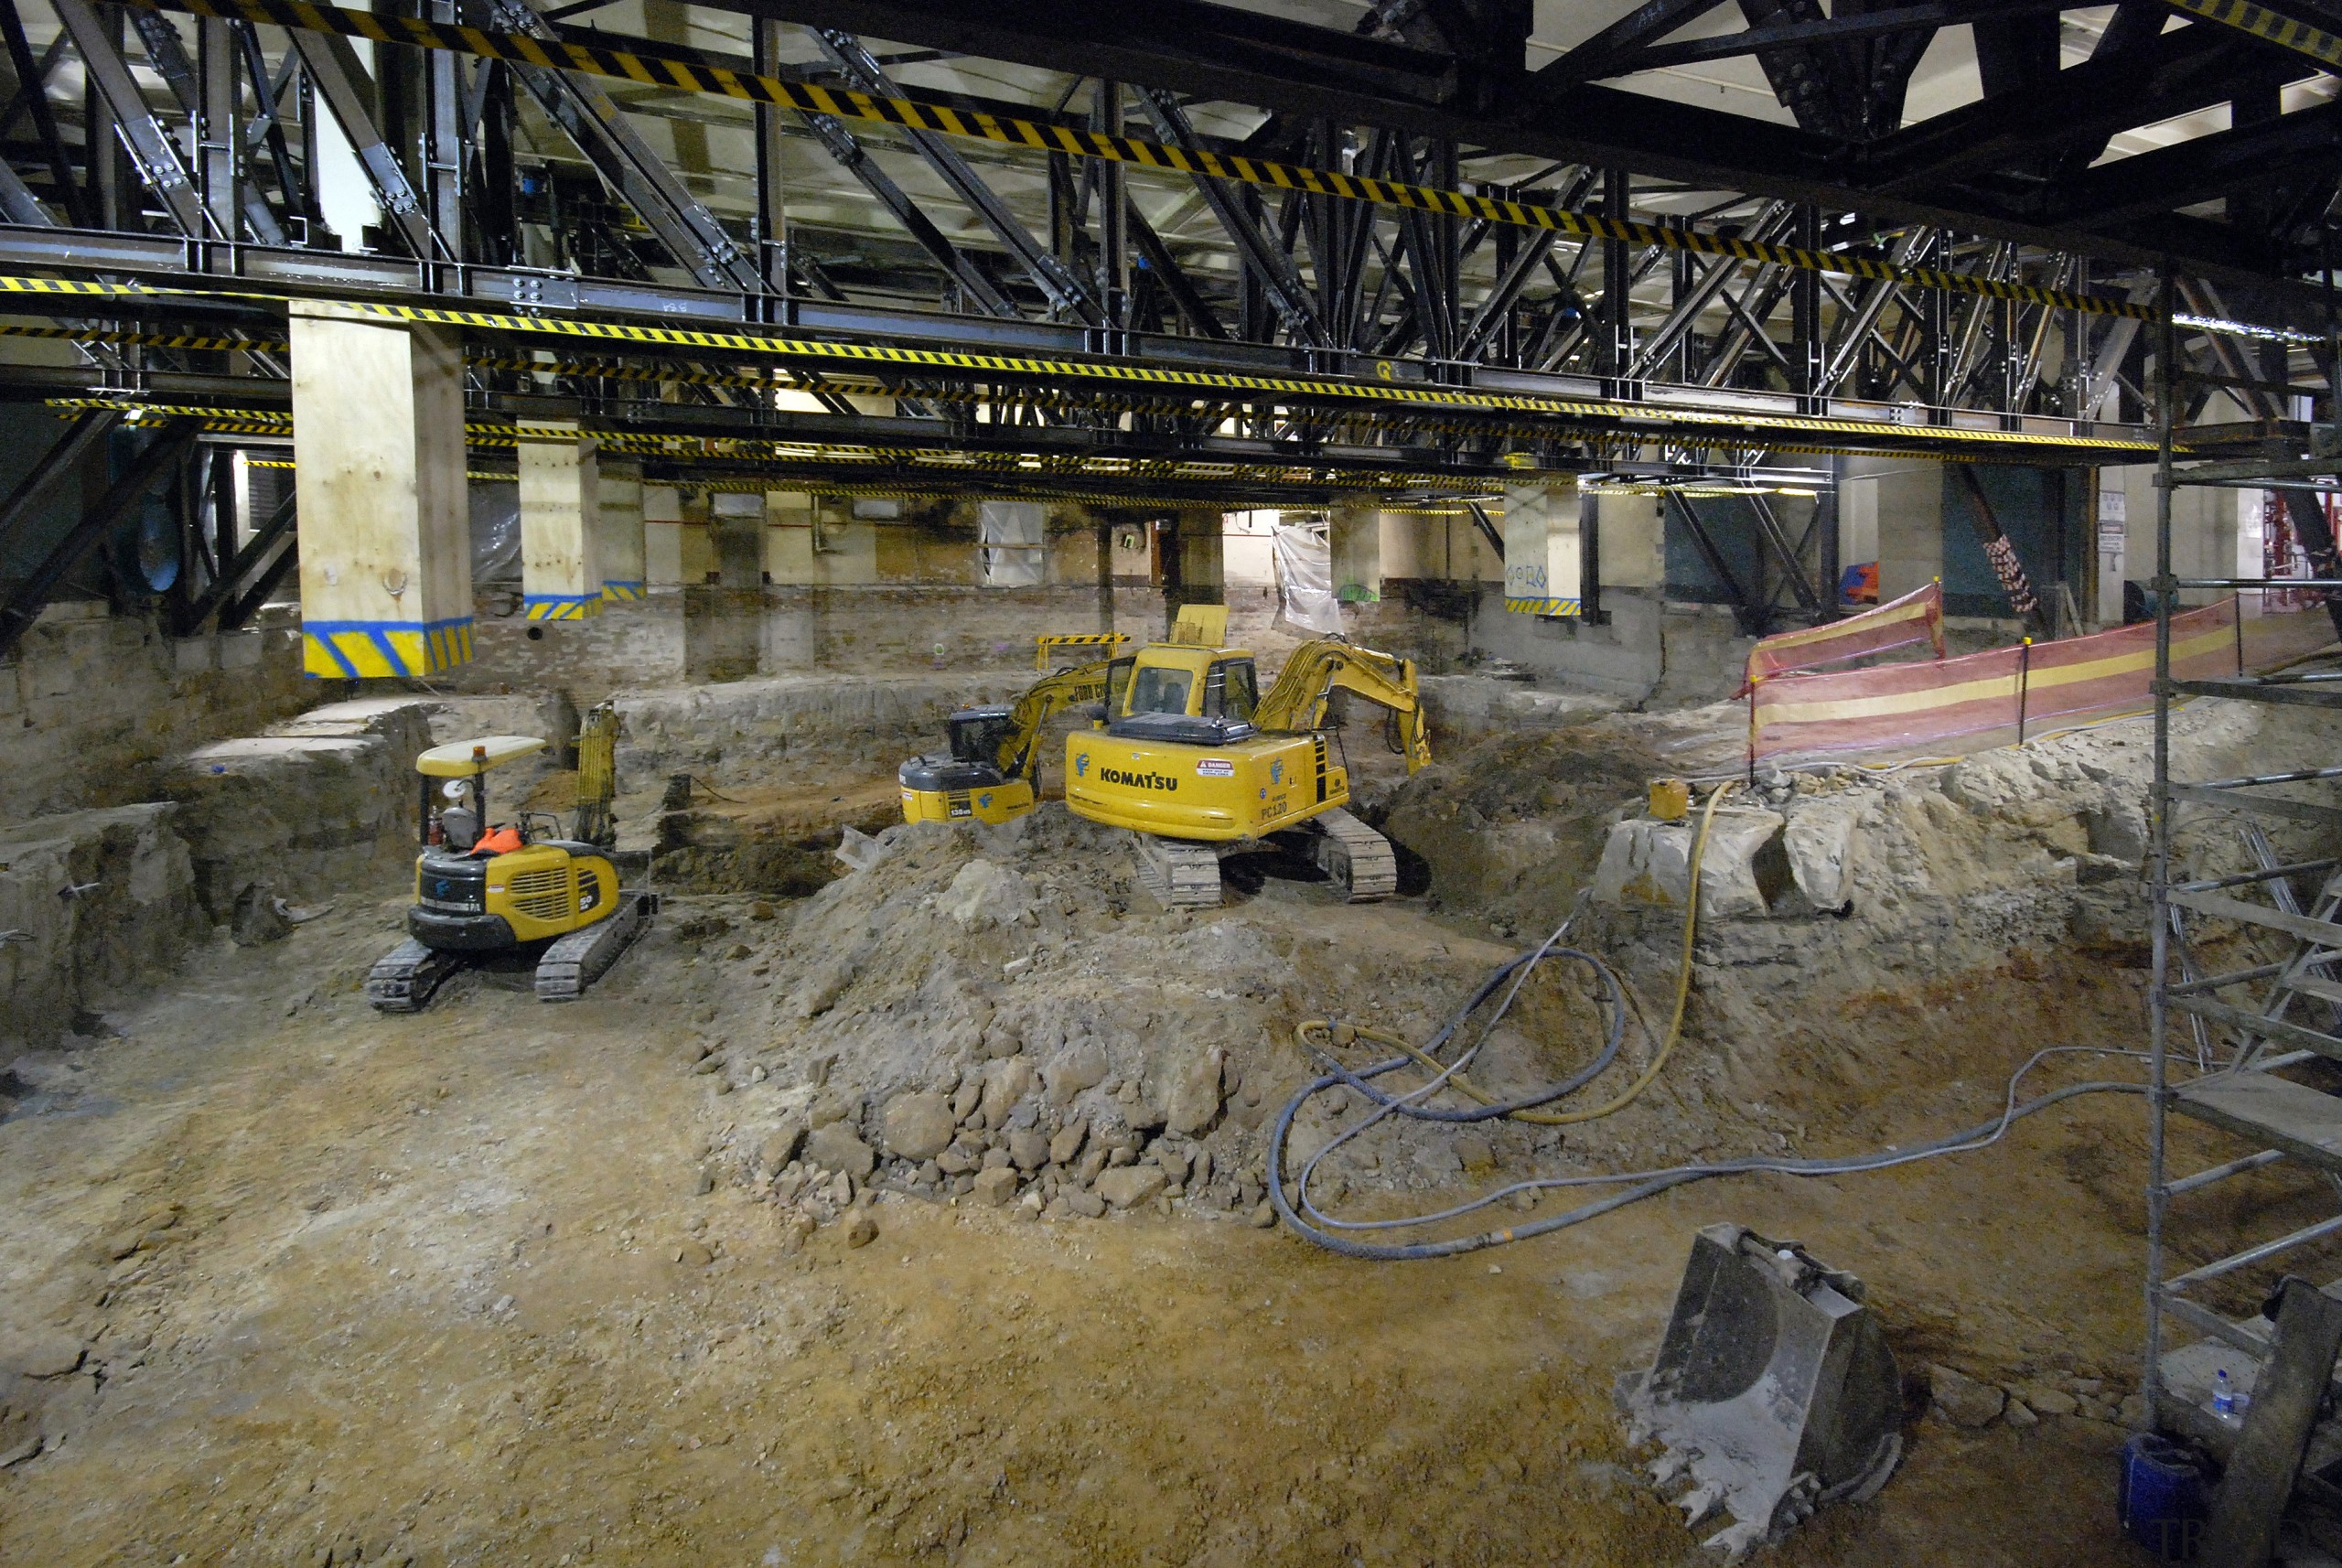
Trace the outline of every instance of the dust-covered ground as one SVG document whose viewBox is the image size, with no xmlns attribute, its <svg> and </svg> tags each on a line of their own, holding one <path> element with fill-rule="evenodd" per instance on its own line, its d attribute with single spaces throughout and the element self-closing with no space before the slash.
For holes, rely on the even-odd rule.
<svg viewBox="0 0 2342 1568">
<path fill-rule="evenodd" d="M 1856 1177 L 1707 1182 L 1527 1244 L 1426 1264 L 1356 1263 L 1255 1223 L 1273 1112 L 1312 1072 L 1293 1026 L 1329 1015 L 1423 1032 L 1584 877 L 1647 768 L 1556 736 L 1542 752 L 1500 749 L 1396 792 L 1386 816 L 1542 843 L 1554 886 L 1483 874 L 1422 831 L 1425 893 L 1355 908 L 1273 856 L 1233 864 L 1222 909 L 1165 914 L 1135 892 L 1116 846 L 1052 807 L 1011 838 L 907 831 L 811 897 L 684 895 L 585 1002 L 542 1006 L 517 967 L 465 976 L 421 1017 L 373 1015 L 358 983 L 398 924 L 397 888 L 353 889 L 337 911 L 257 949 L 222 944 L 108 1017 L 116 1034 L 19 1061 L 17 1112 L 0 1128 L 1 1563 L 985 1564 L 1695 1563 L 1713 1560 L 1631 1469 L 1611 1382 L 1650 1355 L 1694 1229 L 1724 1219 L 1796 1240 L 1868 1282 L 1907 1376 L 1906 1460 L 1875 1500 L 1827 1512 L 1772 1552 L 1783 1563 L 2111 1563 L 2133 1560 L 2111 1522 L 2118 1408 L 2135 1384 L 2145 1129 L 2136 1100 L 2095 1096 L 2025 1122 L 1994 1149 Z M 1706 940 L 1685 1043 L 1647 1095 L 1585 1130 L 1393 1131 L 1344 1151 L 1320 1197 L 1350 1215 L 1428 1207 L 1498 1181 L 1754 1151 L 1850 1154 L 1974 1123 L 1997 1110 L 2008 1073 L 2045 1044 L 2136 1047 L 2145 971 L 2113 934 L 2123 777 L 2099 751 L 1813 788 L 1872 819 L 1854 907 L 1722 926 Z M 1540 977 L 1486 1064 L 1498 1085 L 1561 1076 L 1592 1048 L 1584 978 L 1558 966 Z M 2256 1174 L 2194 1199 L 2180 1261 L 2319 1217 L 2302 1184 Z M 1668 922 L 1619 910 L 1595 923 L 1663 1017 Z M 1933 1367 L 2015 1392 L 2007 1415 L 1972 1429 L 1928 1413 Z M 1324 1096 L 1296 1126 L 1320 1143 L 1358 1111 Z M 2238 1151 L 2182 1126 L 2174 1158 L 2189 1167 Z M 2044 1069 L 2042 1087 L 2122 1070 L 2085 1058 Z M 1616 1073 L 1631 1078 L 1652 1047 L 1633 1034 Z M 779 801 L 742 794 L 742 819 L 779 814 Z"/>
</svg>

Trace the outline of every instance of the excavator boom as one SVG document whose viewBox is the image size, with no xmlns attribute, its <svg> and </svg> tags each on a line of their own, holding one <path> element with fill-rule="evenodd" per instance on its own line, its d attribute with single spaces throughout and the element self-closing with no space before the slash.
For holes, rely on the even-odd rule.
<svg viewBox="0 0 2342 1568">
<path fill-rule="evenodd" d="M 1035 682 L 1020 695 L 1010 710 L 1010 727 L 1000 742 L 996 761 L 1006 777 L 1032 779 L 1038 774 L 1039 757 L 1037 741 L 1049 720 L 1069 706 L 1101 701 L 1106 696 L 1110 660 L 1099 660 L 1060 670 Z"/>
<path fill-rule="evenodd" d="M 1263 731 L 1284 733 L 1310 732 L 1324 728 L 1332 693 L 1347 690 L 1393 714 L 1410 775 L 1431 761 L 1413 661 L 1349 643 L 1336 636 L 1310 640 L 1296 648 L 1261 702 L 1253 721 Z"/>
</svg>

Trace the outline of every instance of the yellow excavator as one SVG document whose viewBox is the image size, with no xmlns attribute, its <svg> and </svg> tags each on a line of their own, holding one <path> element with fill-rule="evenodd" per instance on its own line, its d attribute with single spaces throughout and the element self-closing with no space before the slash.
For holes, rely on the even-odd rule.
<svg viewBox="0 0 2342 1568">
<path fill-rule="evenodd" d="M 660 903 L 655 893 L 622 891 L 610 854 L 616 836 L 611 812 L 618 714 L 607 703 L 589 714 L 579 736 L 576 806 L 569 832 L 550 813 L 521 812 L 510 825 L 490 823 L 486 778 L 493 768 L 545 749 L 546 742 L 535 736 L 494 736 L 430 747 L 415 759 L 421 785 L 414 903 L 407 913 L 408 939 L 374 964 L 365 983 L 368 999 L 381 1012 L 419 1012 L 448 977 L 485 956 L 540 945 L 533 984 L 540 1001 L 575 1000 L 647 928 Z"/>
<path fill-rule="evenodd" d="M 1101 725 L 1068 737 L 1067 803 L 1078 816 L 1133 831 L 1141 883 L 1169 907 L 1209 907 L 1220 902 L 1219 850 L 1244 841 L 1292 834 L 1353 903 L 1386 898 L 1397 889 L 1397 861 L 1388 840 L 1348 811 L 1348 769 L 1334 752 L 1327 712 L 1333 693 L 1343 690 L 1389 711 L 1393 742 L 1412 775 L 1432 760 L 1413 662 L 1328 636 L 1298 646 L 1263 693 L 1252 651 L 1225 646 L 1225 607 L 1184 607 L 1171 641 L 1153 644 L 1108 665 L 1106 714 Z"/>
<path fill-rule="evenodd" d="M 1037 800 L 1041 731 L 1049 719 L 1070 705 L 1099 703 L 1106 694 L 1110 660 L 1098 660 L 1058 670 L 1037 682 L 1010 704 L 987 704 L 957 710 L 947 720 L 949 751 L 908 758 L 897 769 L 904 819 L 908 822 L 969 821 L 999 824 L 1032 811 Z"/>
</svg>

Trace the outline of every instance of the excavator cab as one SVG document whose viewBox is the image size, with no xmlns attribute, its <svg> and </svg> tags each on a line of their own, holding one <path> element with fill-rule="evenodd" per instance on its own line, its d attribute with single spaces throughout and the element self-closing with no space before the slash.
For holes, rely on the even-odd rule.
<svg viewBox="0 0 2342 1568">
<path fill-rule="evenodd" d="M 1038 800 L 1038 740 L 1044 725 L 1059 711 L 1078 703 L 1093 703 L 1110 693 L 1109 669 L 1126 673 L 1133 661 L 1126 657 L 1058 668 L 1034 683 L 1012 703 L 969 706 L 951 713 L 947 721 L 947 751 L 913 757 L 898 767 L 898 787 L 907 822 L 971 821 L 997 825 L 1031 811 Z M 1124 639 L 1115 635 L 1081 634 L 1040 639 L 1044 658 L 1057 646 L 1119 646 Z"/>
<path fill-rule="evenodd" d="M 1012 749 L 1018 726 L 1012 704 L 986 704 L 957 710 L 947 718 L 948 751 L 912 757 L 898 766 L 898 782 L 906 821 L 979 821 L 997 825 L 1031 810 L 1035 800 L 1031 782 L 1013 776 L 1002 763 L 1004 749 Z"/>
</svg>

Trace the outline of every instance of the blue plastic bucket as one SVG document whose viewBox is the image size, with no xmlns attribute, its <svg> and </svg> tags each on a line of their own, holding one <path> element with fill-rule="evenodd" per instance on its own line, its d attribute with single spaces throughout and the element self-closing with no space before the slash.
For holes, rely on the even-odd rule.
<svg viewBox="0 0 2342 1568">
<path fill-rule="evenodd" d="M 2205 1477 L 2188 1447 L 2150 1432 L 2133 1435 L 2124 1446 L 2118 1485 L 2118 1517 L 2126 1534 L 2166 1563 L 2194 1560 L 2208 1510 Z"/>
</svg>

